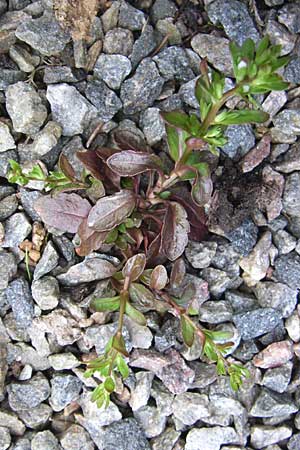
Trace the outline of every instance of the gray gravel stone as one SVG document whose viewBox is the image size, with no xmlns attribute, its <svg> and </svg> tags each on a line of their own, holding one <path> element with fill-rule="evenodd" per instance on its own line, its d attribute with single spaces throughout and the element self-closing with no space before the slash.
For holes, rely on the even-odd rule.
<svg viewBox="0 0 300 450">
<path fill-rule="evenodd" d="M 175 397 L 172 407 L 175 418 L 180 420 L 183 424 L 188 425 L 192 425 L 199 420 L 210 416 L 209 403 L 208 396 L 204 394 L 200 394 L 192 392 L 186 392 Z"/>
<path fill-rule="evenodd" d="M 281 314 L 277 310 L 270 308 L 260 308 L 248 312 L 237 314 L 233 316 L 233 321 L 240 333 L 243 340 L 249 340 L 267 333 L 275 328 L 279 323 L 281 318 Z"/>
<path fill-rule="evenodd" d="M 36 66 L 38 66 L 40 62 L 40 57 L 38 56 L 32 56 L 25 48 L 20 45 L 14 45 L 10 47 L 9 51 L 9 55 L 12 60 L 16 63 L 21 71 L 29 73 L 33 72 Z"/>
<path fill-rule="evenodd" d="M 273 241 L 278 250 L 279 254 L 280 255 L 289 253 L 295 249 L 297 241 L 295 237 L 294 237 L 286 231 L 284 230 L 279 230 L 278 232 L 274 233 L 273 237 Z"/>
<path fill-rule="evenodd" d="M 34 272 L 34 280 L 38 280 L 45 275 L 50 272 L 57 266 L 59 258 L 59 256 L 53 245 L 51 241 L 49 241 L 46 246 L 43 252 L 42 256 L 36 266 Z"/>
<path fill-rule="evenodd" d="M 238 438 L 234 428 L 230 427 L 226 427 L 214 426 L 216 427 L 206 428 L 204 427 L 199 429 L 195 428 L 190 431 L 187 435 L 186 440 L 185 450 L 219 450 L 222 444 L 234 443 L 238 443 Z"/>
<path fill-rule="evenodd" d="M 17 198 L 15 194 L 14 194 L 7 197 L 0 201 L 0 221 L 2 221 L 6 219 L 12 215 L 16 210 L 18 206 L 18 202 Z"/>
<path fill-rule="evenodd" d="M 10 149 L 14 149 L 16 146 L 13 138 L 10 132 L 10 130 L 8 126 L 5 123 L 1 122 L 0 123 L 0 152 L 3 152 Z"/>
<path fill-rule="evenodd" d="M 108 54 L 115 54 L 127 56 L 131 54 L 133 47 L 134 40 L 132 32 L 130 30 L 122 28 L 114 28 L 106 33 L 103 45 L 103 51 Z"/>
<path fill-rule="evenodd" d="M 268 369 L 265 373 L 262 380 L 262 384 L 268 388 L 272 390 L 277 392 L 282 393 L 286 391 L 291 379 L 292 372 L 293 366 L 292 362 L 287 362 L 287 363 L 279 367 Z"/>
<path fill-rule="evenodd" d="M 171 450 L 176 447 L 174 447 L 180 436 L 180 432 L 175 431 L 173 428 L 169 427 L 159 436 L 153 439 L 152 439 L 151 443 L 152 447 L 153 450 L 160 450 L 162 449 L 167 450 Z"/>
<path fill-rule="evenodd" d="M 28 20 L 21 23 L 16 30 L 16 35 L 18 39 L 25 42 L 43 55 L 48 56 L 56 55 L 61 52 L 62 52 L 66 45 L 70 40 L 70 34 L 61 28 L 57 21 L 50 15 L 45 15 L 37 19 Z"/>
<path fill-rule="evenodd" d="M 295 289 L 300 289 L 300 257 L 294 252 L 287 255 L 283 255 L 277 258 L 274 265 L 276 270 L 273 273 L 274 278 L 280 282 L 287 284 L 290 288 Z"/>
<path fill-rule="evenodd" d="M 14 255 L 10 253 L 8 253 L 4 251 L 0 251 L 0 290 L 6 289 L 10 280 L 16 275 L 17 271 L 17 266 Z"/>
<path fill-rule="evenodd" d="M 102 273 L 101 269 L 103 265 L 103 259 L 107 259 L 99 254 L 94 253 L 86 257 L 84 261 L 78 264 L 71 266 L 66 273 L 59 275 L 57 278 L 60 283 L 64 285 L 71 286 L 75 286 L 79 284 L 93 281 L 100 280 L 107 278 L 107 275 Z M 118 265 L 118 260 L 117 262 L 115 257 L 112 261 L 113 264 Z"/>
<path fill-rule="evenodd" d="M 284 133 L 288 135 L 293 135 L 297 136 L 300 135 L 300 110 L 298 109 L 291 109 L 287 110 L 287 109 L 282 111 L 274 117 L 273 122 L 274 126 L 279 129 L 284 130 Z"/>
<path fill-rule="evenodd" d="M 222 148 L 222 152 L 232 159 L 238 160 L 247 153 L 250 149 L 254 147 L 255 143 L 255 137 L 251 125 L 231 125 L 226 128 L 225 135 L 229 141 Z"/>
<path fill-rule="evenodd" d="M 57 144 L 61 135 L 62 131 L 62 127 L 58 123 L 53 121 L 49 121 L 42 130 L 35 135 L 31 144 L 19 144 L 18 149 L 21 161 L 35 160 L 40 158 L 44 156 L 54 148 Z"/>
<path fill-rule="evenodd" d="M 159 408 L 152 406 L 142 406 L 139 410 L 135 411 L 134 416 L 141 427 L 144 431 L 147 438 L 152 438 L 157 436 L 161 434 L 165 428 L 167 419 L 167 417 L 162 414 Z"/>
<path fill-rule="evenodd" d="M 298 409 L 297 407 L 290 397 L 285 394 L 279 394 L 266 389 L 262 389 L 261 393 L 260 393 L 252 407 L 249 414 L 253 417 L 265 418 L 282 416 L 295 413 Z"/>
<path fill-rule="evenodd" d="M 300 217 L 300 172 L 295 172 L 287 176 L 285 186 L 283 197 L 283 201 L 284 211 L 289 215 L 293 216 Z"/>
<path fill-rule="evenodd" d="M 27 328 L 31 323 L 34 316 L 34 304 L 31 296 L 29 287 L 28 282 L 22 278 L 18 278 L 11 282 L 6 290 L 6 295 L 7 301 L 10 305 L 12 309 L 13 315 L 18 325 L 22 328 Z"/>
<path fill-rule="evenodd" d="M 77 400 L 79 396 L 80 392 L 82 388 L 82 384 L 80 380 L 75 376 L 62 374 L 58 374 L 53 376 L 51 380 L 51 396 L 49 402 L 51 406 L 54 411 L 61 411 L 68 405 L 73 401 Z"/>
<path fill-rule="evenodd" d="M 105 33 L 113 28 L 117 27 L 118 22 L 119 12 L 121 1 L 117 1 L 112 2 L 111 7 L 107 9 L 103 15 L 102 15 L 101 19 L 103 27 Z"/>
<path fill-rule="evenodd" d="M 132 114 L 144 110 L 154 102 L 161 92 L 165 80 L 160 76 L 158 71 L 154 62 L 147 58 L 145 58 L 138 67 L 133 77 L 124 81 L 121 88 L 121 99 L 123 103 L 124 114 Z"/>
<path fill-rule="evenodd" d="M 205 268 L 210 266 L 213 259 L 215 255 L 218 246 L 216 242 L 198 242 L 190 241 L 187 247 L 186 246 L 185 254 L 189 262 L 194 268 L 199 269 Z"/>
<path fill-rule="evenodd" d="M 208 34 L 202 34 L 200 33 L 193 37 L 191 41 L 191 45 L 194 51 L 202 58 L 207 58 L 208 62 L 212 64 L 216 69 L 220 71 L 226 75 L 232 76 L 232 67 L 231 56 L 229 48 L 229 40 L 224 38 L 215 36 Z"/>
<path fill-rule="evenodd" d="M 236 41 L 240 46 L 248 37 L 256 41 L 259 39 L 259 34 L 255 27 L 246 5 L 240 1 L 234 0 L 217 0 L 207 6 L 207 11 L 210 19 L 214 24 L 221 23 L 227 35 L 230 39 Z"/>
<path fill-rule="evenodd" d="M 19 420 L 17 415 L 11 412 L 1 409 L 0 412 L 0 426 L 3 427 L 7 427 L 12 435 L 20 436 L 24 434 L 25 430 L 25 427 L 23 423 Z"/>
<path fill-rule="evenodd" d="M 80 425 L 72 424 L 63 435 L 60 442 L 64 450 L 94 450 L 95 447 L 88 434 Z"/>
<path fill-rule="evenodd" d="M 17 152 L 14 150 L 8 150 L 4 152 L 0 152 L 0 176 L 5 178 L 10 168 L 9 160 L 12 159 L 17 160 L 18 158 Z"/>
<path fill-rule="evenodd" d="M 300 12 L 299 5 L 295 3 L 291 3 L 284 5 L 280 10 L 278 16 L 278 20 L 293 33 L 299 33 L 300 31 Z"/>
<path fill-rule="evenodd" d="M 21 420 L 25 423 L 26 427 L 33 429 L 39 429 L 45 426 L 49 421 L 51 417 L 53 412 L 51 407 L 48 404 L 42 403 L 37 406 L 24 410 L 18 411 L 18 414 Z"/>
<path fill-rule="evenodd" d="M 1 68 L 0 77 L 0 91 L 6 91 L 9 86 L 14 84 L 20 81 L 24 81 L 26 79 L 26 75 L 25 73 L 18 70 Z M 0 43 L 0 49 L 1 47 L 1 41 Z M 1 35 L 0 38 L 1 40 Z"/>
<path fill-rule="evenodd" d="M 174 17 L 176 15 L 177 9 L 177 8 L 174 2 L 170 0 L 156 0 L 151 9 L 151 16 L 153 21 L 156 22 L 159 20 L 170 17 Z"/>
<path fill-rule="evenodd" d="M 47 66 L 44 70 L 44 75 L 43 80 L 45 84 L 60 83 L 64 82 L 67 83 L 75 83 L 85 78 L 83 71 L 74 69 L 68 66 Z"/>
<path fill-rule="evenodd" d="M 122 103 L 118 97 L 113 90 L 109 89 L 103 81 L 93 81 L 88 83 L 86 88 L 85 93 L 87 97 L 90 101 L 96 108 L 98 113 L 99 118 L 106 122 L 113 118 L 113 117 L 122 107 Z"/>
<path fill-rule="evenodd" d="M 3 244 L 2 242 L 2 247 L 17 247 L 21 244 L 31 231 L 31 225 L 24 213 L 15 213 L 6 220 L 5 225 L 5 236 Z"/>
<path fill-rule="evenodd" d="M 76 357 L 76 356 L 69 352 L 63 352 L 65 353 L 49 355 L 48 359 L 50 364 L 53 369 L 57 371 L 63 370 L 67 370 L 72 369 L 77 367 L 81 364 L 79 360 Z"/>
<path fill-rule="evenodd" d="M 199 312 L 199 320 L 205 322 L 215 324 L 226 322 L 232 320 L 232 308 L 229 302 L 224 300 L 220 300 L 216 301 L 208 301 L 201 305 Z"/>
<path fill-rule="evenodd" d="M 115 422 L 106 428 L 103 440 L 105 450 L 114 450 L 118 447 L 118 450 L 150 450 L 150 445 L 146 438 L 145 434 L 134 418 L 128 418 L 123 420 Z"/>
<path fill-rule="evenodd" d="M 49 397 L 50 393 L 50 387 L 48 381 L 45 376 L 38 372 L 31 380 L 23 382 L 14 382 L 7 386 L 8 394 L 8 398 L 9 404 L 13 411 L 20 411 L 20 410 L 33 408 L 37 406 Z"/>
<path fill-rule="evenodd" d="M 13 450 L 31 450 L 31 443 L 29 439 L 30 438 L 22 438 L 17 440 L 14 447 L 13 446 Z"/>
<path fill-rule="evenodd" d="M 266 308 L 273 308 L 279 311 L 284 318 L 289 317 L 292 313 L 296 306 L 297 302 L 297 298 L 298 292 L 296 289 L 292 289 L 285 284 L 281 283 L 276 283 L 268 281 L 264 282 L 258 282 L 253 289 L 254 292 L 261 307 Z"/>
<path fill-rule="evenodd" d="M 140 124 L 147 141 L 150 146 L 154 145 L 161 141 L 161 140 L 165 135 L 165 127 L 164 122 L 160 114 L 160 109 L 152 107 L 153 108 L 149 108 L 141 113 Z"/>
<path fill-rule="evenodd" d="M 297 450 L 299 449 L 300 441 L 300 433 L 297 433 L 292 436 L 287 445 L 288 450 Z"/>
<path fill-rule="evenodd" d="M 73 136 L 82 133 L 92 119 L 97 116 L 97 109 L 90 103 L 79 93 L 75 87 L 64 83 L 61 84 L 49 85 L 47 88 L 47 98 L 50 103 L 53 119 L 59 123 L 62 127 L 64 136 Z"/>
<path fill-rule="evenodd" d="M 98 59 L 94 68 L 94 75 L 98 78 L 102 80 L 112 89 L 116 90 L 120 88 L 121 84 L 126 77 L 130 74 L 131 70 L 131 63 L 129 59 L 125 56 L 121 55 L 112 55 L 100 54 Z"/>
<path fill-rule="evenodd" d="M 236 275 L 235 277 L 229 276 L 227 272 L 217 269 L 209 267 L 202 270 L 201 273 L 201 277 L 206 280 L 209 286 L 209 291 L 213 297 L 218 298 L 228 289 L 234 289 L 238 287 L 242 283 L 242 279 Z"/>
<path fill-rule="evenodd" d="M 47 115 L 47 110 L 43 103 L 41 98 L 34 88 L 29 84 L 21 81 L 8 87 L 6 91 L 6 108 L 9 115 L 12 119 L 14 130 L 22 133 L 32 135 L 39 131 L 40 128 L 46 119 Z"/>
<path fill-rule="evenodd" d="M 55 308 L 58 304 L 59 300 L 59 285 L 57 280 L 53 277 L 49 276 L 44 277 L 37 280 L 33 281 L 32 286 L 32 295 L 35 301 L 42 310 L 51 310 Z"/>
<path fill-rule="evenodd" d="M 143 406 L 147 405 L 148 400 L 150 396 L 152 381 L 154 377 L 154 373 L 141 371 L 136 374 L 136 383 L 134 389 L 131 390 L 131 396 L 129 402 L 129 404 L 133 411 L 137 410 Z"/>
<path fill-rule="evenodd" d="M 146 21 L 145 16 L 143 12 L 133 7 L 128 3 L 122 0 L 119 12 L 119 18 L 118 25 L 123 28 L 128 29 L 132 31 L 138 31 L 142 29 Z"/>
<path fill-rule="evenodd" d="M 132 67 L 135 68 L 140 62 L 144 58 L 148 56 L 155 49 L 159 42 L 160 37 L 159 33 L 156 32 L 151 25 L 146 25 L 143 31 L 138 39 L 134 43 L 132 51 L 130 58 L 131 59 Z"/>
<path fill-rule="evenodd" d="M 270 40 L 273 45 L 281 45 L 281 55 L 286 55 L 292 52 L 296 41 L 296 36 L 288 32 L 285 27 L 274 20 L 268 20 L 266 27 L 266 34 L 270 35 Z"/>
<path fill-rule="evenodd" d="M 33 438 L 31 442 L 31 449 L 34 450 L 60 450 L 60 447 L 57 439 L 51 431 L 47 430 L 39 432 L 33 437 Z"/>
<path fill-rule="evenodd" d="M 252 249 L 255 245 L 257 241 L 258 232 L 258 228 L 251 219 L 245 219 L 241 225 L 230 232 L 225 236 L 229 239 L 234 249 L 243 256 L 247 256 Z"/>
<path fill-rule="evenodd" d="M 8 428 L 0 427 L 0 450 L 7 450 L 10 445 L 11 441 L 11 437 Z"/>
<path fill-rule="evenodd" d="M 285 425 L 276 427 L 260 425 L 254 425 L 251 429 L 251 445 L 256 449 L 260 449 L 268 445 L 276 443 L 286 439 L 290 437 L 292 433 L 291 427 Z"/>
<path fill-rule="evenodd" d="M 167 80 L 172 80 L 174 79 L 183 82 L 188 82 L 194 78 L 194 74 L 190 66 L 190 61 L 185 49 L 177 46 L 172 46 L 164 49 L 157 54 L 153 59 L 156 63 L 158 67 L 160 74 Z"/>
</svg>

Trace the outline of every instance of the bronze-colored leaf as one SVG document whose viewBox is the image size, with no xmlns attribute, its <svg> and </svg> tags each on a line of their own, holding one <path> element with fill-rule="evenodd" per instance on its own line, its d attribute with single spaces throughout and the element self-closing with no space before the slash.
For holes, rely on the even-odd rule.
<svg viewBox="0 0 300 450">
<path fill-rule="evenodd" d="M 161 161 L 159 157 L 153 154 L 131 151 L 133 150 L 127 150 L 115 154 L 111 156 L 107 159 L 107 164 L 111 170 L 121 176 L 126 177 L 134 176 L 142 173 L 148 171 L 153 170 L 162 171 L 161 166 Z"/>
<path fill-rule="evenodd" d="M 40 216 L 43 222 L 49 226 L 52 226 L 64 232 L 76 233 L 81 223 L 88 215 L 91 209 L 90 203 L 75 193 L 69 194 L 60 193 L 54 197 L 49 195 L 41 197 L 36 201 L 34 207 L 36 211 Z"/>
<path fill-rule="evenodd" d="M 128 259 L 122 271 L 123 275 L 125 278 L 129 278 L 130 281 L 134 281 L 138 279 L 143 272 L 146 264 L 146 257 L 144 253 L 140 253 L 136 255 L 135 255 Z"/>
<path fill-rule="evenodd" d="M 75 180 L 76 182 L 76 175 L 74 170 L 72 166 L 65 155 L 62 153 L 61 152 L 59 159 L 59 167 L 61 171 L 68 179 L 74 182 Z"/>
<path fill-rule="evenodd" d="M 126 189 L 115 194 L 101 198 L 97 202 L 91 210 L 88 216 L 88 226 L 97 231 L 108 231 L 120 224 L 132 213 L 136 204 L 136 198 L 133 192 Z"/>
<path fill-rule="evenodd" d="M 153 270 L 150 277 L 150 287 L 155 290 L 163 290 L 168 282 L 168 276 L 166 268 L 162 265 L 157 265 Z"/>
<path fill-rule="evenodd" d="M 174 263 L 171 271 L 170 280 L 170 287 L 173 289 L 177 289 L 183 282 L 184 278 L 186 274 L 186 266 L 183 259 L 179 257 Z"/>
<path fill-rule="evenodd" d="M 85 256 L 89 255 L 93 251 L 98 250 L 105 240 L 109 232 L 108 231 L 102 232 L 98 232 L 91 228 L 87 224 L 87 217 L 81 223 L 78 229 L 78 233 L 80 240 L 80 245 L 76 249 L 76 253 L 80 256 Z"/>
<path fill-rule="evenodd" d="M 181 256 L 188 242 L 188 234 L 190 230 L 189 223 L 187 219 L 187 214 L 184 208 L 178 203 L 174 202 L 169 202 L 163 225 L 162 234 L 161 249 L 168 259 L 172 261 L 176 260 L 177 258 Z"/>
<path fill-rule="evenodd" d="M 89 150 L 85 151 L 80 151 L 76 153 L 77 158 L 81 161 L 81 162 L 89 171 L 93 176 L 95 178 L 101 181 L 105 180 L 104 179 L 104 165 L 103 163 L 95 151 Z"/>
</svg>

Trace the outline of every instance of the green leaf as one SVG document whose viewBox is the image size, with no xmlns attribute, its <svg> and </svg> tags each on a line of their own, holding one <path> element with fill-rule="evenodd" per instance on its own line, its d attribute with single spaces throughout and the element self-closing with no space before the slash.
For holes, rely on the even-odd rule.
<svg viewBox="0 0 300 450">
<path fill-rule="evenodd" d="M 191 347 L 194 341 L 194 334 L 195 330 L 194 328 L 191 324 L 185 317 L 184 315 L 181 315 L 180 321 L 181 323 L 181 330 L 182 334 L 185 344 L 189 347 Z"/>
<path fill-rule="evenodd" d="M 118 231 L 117 227 L 115 228 L 109 232 L 105 240 L 105 243 L 110 244 L 114 243 L 117 240 L 118 236 Z"/>
<path fill-rule="evenodd" d="M 190 114 L 189 118 L 188 129 L 188 130 L 192 135 L 197 137 L 199 135 L 201 128 L 201 124 L 198 117 L 194 114 Z"/>
<path fill-rule="evenodd" d="M 123 378 L 127 378 L 129 375 L 129 368 L 127 364 L 121 355 L 118 355 L 116 361 L 117 367 L 119 371 Z"/>
<path fill-rule="evenodd" d="M 178 132 L 176 128 L 167 124 L 165 126 L 167 138 L 168 145 L 169 149 L 169 153 L 173 161 L 177 162 L 179 158 L 179 137 Z"/>
<path fill-rule="evenodd" d="M 265 37 L 261 39 L 257 46 L 256 53 L 256 57 L 260 57 L 264 51 L 268 48 L 269 44 L 269 37 L 267 36 L 263 36 Z"/>
<path fill-rule="evenodd" d="M 217 367 L 216 365 L 218 375 L 226 375 L 226 371 L 225 367 L 224 362 L 220 357 L 217 362 Z"/>
<path fill-rule="evenodd" d="M 239 61 L 238 61 L 240 54 L 240 47 L 234 42 L 230 42 L 229 47 L 232 59 L 234 72 L 235 76 L 237 75 L 237 66 Z"/>
<path fill-rule="evenodd" d="M 125 346 L 125 342 L 123 337 L 121 334 L 117 333 L 117 334 L 113 336 L 112 343 L 112 347 L 120 353 L 127 357 L 128 355 L 128 353 Z"/>
<path fill-rule="evenodd" d="M 115 296 L 117 297 L 105 298 L 101 298 L 92 300 L 91 305 L 92 308 L 99 312 L 110 311 L 115 311 L 119 309 L 120 305 L 120 296 Z"/>
<path fill-rule="evenodd" d="M 269 116 L 266 112 L 258 110 L 244 110 L 235 110 L 223 112 L 216 116 L 214 123 L 218 124 L 225 125 L 232 125 L 250 123 L 263 123 L 268 120 Z"/>
<path fill-rule="evenodd" d="M 109 393 L 112 393 L 115 389 L 115 383 L 113 379 L 111 378 L 113 377 L 107 377 L 105 381 L 104 382 L 104 386 L 105 390 Z"/>
<path fill-rule="evenodd" d="M 28 177 L 33 178 L 37 180 L 39 180 L 44 181 L 46 177 L 42 169 L 39 165 L 35 165 L 28 174 Z"/>
<path fill-rule="evenodd" d="M 125 311 L 126 315 L 127 315 L 133 320 L 140 325 L 141 325 L 145 326 L 147 322 L 145 316 L 139 311 L 135 308 L 128 302 L 126 304 Z"/>
<path fill-rule="evenodd" d="M 206 339 L 205 342 L 203 350 L 204 354 L 208 357 L 208 359 L 214 362 L 217 362 L 219 358 L 217 353 L 216 352 L 214 344 L 208 339 Z"/>
<path fill-rule="evenodd" d="M 211 92 L 210 87 L 211 86 L 207 84 L 205 77 L 201 76 L 197 80 L 195 88 L 195 95 L 199 104 L 200 104 L 202 98 L 207 104 L 215 103 L 214 102 L 215 98 Z"/>
<path fill-rule="evenodd" d="M 230 331 L 210 331 L 210 337 L 214 340 L 218 340 L 231 339 L 233 337 L 233 333 Z"/>
<path fill-rule="evenodd" d="M 253 60 L 255 51 L 255 44 L 253 40 L 249 38 L 245 40 L 241 48 L 241 52 L 243 56 L 244 57 L 248 58 L 251 62 Z"/>
<path fill-rule="evenodd" d="M 189 120 L 189 116 L 185 113 L 180 111 L 173 111 L 171 112 L 162 112 L 160 113 L 163 118 L 168 124 L 184 130 L 188 131 Z"/>
</svg>

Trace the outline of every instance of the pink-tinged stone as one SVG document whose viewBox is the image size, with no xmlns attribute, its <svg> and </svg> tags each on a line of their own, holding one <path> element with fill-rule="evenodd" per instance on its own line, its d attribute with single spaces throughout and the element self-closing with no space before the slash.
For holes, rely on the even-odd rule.
<svg viewBox="0 0 300 450">
<path fill-rule="evenodd" d="M 190 388 L 195 377 L 195 373 L 192 369 L 188 367 L 184 360 L 176 350 L 172 349 L 164 355 L 160 355 L 159 353 L 152 350 L 134 350 L 131 355 L 130 366 L 140 368 L 154 372 L 155 374 L 173 394 L 179 394 L 185 392 Z"/>
<path fill-rule="evenodd" d="M 270 135 L 265 135 L 256 146 L 249 151 L 244 157 L 241 162 L 241 168 L 244 173 L 252 171 L 256 167 L 266 158 L 270 155 L 270 149 L 271 139 Z"/>
<path fill-rule="evenodd" d="M 264 184 L 269 185 L 274 193 L 270 199 L 270 202 L 266 206 L 266 211 L 269 222 L 279 216 L 282 209 L 282 198 L 285 181 L 283 176 L 277 172 L 272 169 L 271 166 L 268 165 L 264 167 L 262 172 L 262 176 Z"/>
<path fill-rule="evenodd" d="M 259 281 L 265 277 L 268 269 L 270 265 L 270 259 L 269 254 L 272 243 L 272 237 L 271 233 L 267 230 L 262 236 L 256 245 L 251 252 L 247 257 L 242 258 L 239 264 L 244 271 L 243 277 L 246 284 L 250 286 L 255 285 Z"/>
<path fill-rule="evenodd" d="M 257 367 L 263 368 L 263 369 L 279 367 L 289 361 L 293 356 L 293 344 L 289 341 L 285 340 L 280 342 L 273 343 L 268 346 L 262 351 L 253 358 L 253 364 Z"/>
</svg>

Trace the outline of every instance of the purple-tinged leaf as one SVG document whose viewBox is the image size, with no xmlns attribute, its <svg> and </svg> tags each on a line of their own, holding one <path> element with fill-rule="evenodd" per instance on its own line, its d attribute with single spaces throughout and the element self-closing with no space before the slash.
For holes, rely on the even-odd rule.
<svg viewBox="0 0 300 450">
<path fill-rule="evenodd" d="M 129 129 L 125 129 L 121 130 L 116 130 L 113 134 L 114 139 L 117 145 L 123 150 L 127 150 L 129 149 L 137 151 L 143 151 L 147 150 L 148 147 L 146 143 L 141 137 L 141 136 Z"/>
<path fill-rule="evenodd" d="M 162 233 L 161 250 L 169 260 L 174 261 L 182 255 L 188 242 L 188 234 L 190 230 L 189 223 L 187 219 L 187 214 L 184 208 L 178 203 L 174 202 L 170 202 L 168 206 L 163 225 Z"/>
<path fill-rule="evenodd" d="M 78 229 L 78 233 L 80 240 L 80 246 L 76 248 L 76 253 L 80 256 L 85 256 L 89 255 L 93 251 L 98 250 L 105 240 L 109 232 L 108 231 L 100 232 L 96 231 L 88 226 L 87 222 L 87 218 L 83 220 Z"/>
<path fill-rule="evenodd" d="M 133 192 L 127 190 L 123 190 L 115 194 L 101 198 L 97 202 L 91 210 L 88 216 L 88 226 L 97 231 L 108 231 L 120 224 L 132 213 L 136 204 L 136 198 Z"/>
<path fill-rule="evenodd" d="M 170 280 L 170 287 L 173 289 L 177 289 L 183 282 L 184 278 L 186 274 L 186 267 L 183 259 L 179 257 L 174 263 L 171 271 Z"/>
<path fill-rule="evenodd" d="M 192 189 L 191 192 L 193 201 L 199 206 L 203 206 L 208 203 L 211 199 L 212 198 L 213 186 L 212 180 L 210 175 L 206 176 L 202 176 L 198 174 L 197 175 L 192 185 Z"/>
<path fill-rule="evenodd" d="M 198 206 L 192 199 L 191 194 L 187 189 L 180 189 L 176 188 L 172 194 L 171 199 L 181 204 L 185 209 L 188 215 L 188 219 L 190 224 L 190 232 L 189 237 L 193 240 L 200 242 L 206 237 L 208 231 L 206 226 L 207 218 L 203 207 Z"/>
<path fill-rule="evenodd" d="M 162 265 L 157 265 L 153 270 L 150 277 L 150 287 L 154 290 L 163 290 L 168 282 L 168 276 L 166 268 Z"/>
<path fill-rule="evenodd" d="M 153 154 L 131 151 L 133 150 L 127 150 L 115 154 L 111 156 L 107 159 L 107 164 L 109 168 L 120 176 L 127 177 L 134 176 L 150 170 L 156 170 L 161 172 L 161 161 L 159 157 Z"/>
<path fill-rule="evenodd" d="M 49 195 L 39 198 L 35 204 L 34 207 L 36 211 L 40 216 L 42 220 L 46 225 L 54 227 L 65 232 L 76 233 L 81 223 L 88 215 L 91 209 L 90 203 L 75 193 L 69 194 L 61 193 L 53 197 Z"/>
<path fill-rule="evenodd" d="M 65 155 L 62 152 L 59 158 L 59 167 L 61 171 L 69 180 L 74 181 L 76 180 L 76 175 L 74 170 L 72 166 Z"/>
<path fill-rule="evenodd" d="M 80 151 L 76 153 L 77 158 L 81 161 L 81 162 L 89 171 L 93 176 L 95 178 L 102 181 L 104 180 L 103 171 L 103 164 L 101 160 L 98 156 L 95 151 L 88 150 L 86 151 Z"/>
<path fill-rule="evenodd" d="M 146 257 L 144 253 L 140 253 L 136 255 L 135 255 L 128 259 L 124 267 L 123 268 L 122 273 L 125 278 L 129 278 L 130 282 L 137 280 L 142 274 L 145 268 L 146 262 Z"/>
</svg>

